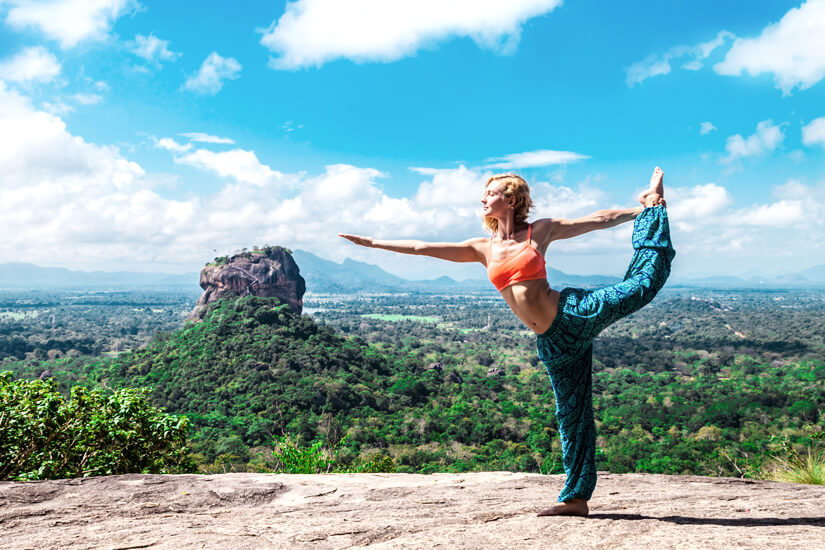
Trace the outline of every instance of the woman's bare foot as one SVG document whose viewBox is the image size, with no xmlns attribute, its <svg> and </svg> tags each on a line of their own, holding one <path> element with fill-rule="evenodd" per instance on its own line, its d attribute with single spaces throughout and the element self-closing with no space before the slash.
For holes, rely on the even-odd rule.
<svg viewBox="0 0 825 550">
<path fill-rule="evenodd" d="M 639 196 L 639 202 L 646 207 L 650 207 L 660 205 L 666 205 L 664 198 L 663 173 L 660 167 L 656 167 L 650 181 L 650 187 Z"/>
<path fill-rule="evenodd" d="M 559 503 L 548 509 L 541 511 L 538 515 L 539 517 L 546 516 L 556 516 L 560 515 L 569 516 L 579 516 L 586 517 L 589 513 L 589 509 L 586 500 L 576 498 L 571 500 Z"/>
</svg>

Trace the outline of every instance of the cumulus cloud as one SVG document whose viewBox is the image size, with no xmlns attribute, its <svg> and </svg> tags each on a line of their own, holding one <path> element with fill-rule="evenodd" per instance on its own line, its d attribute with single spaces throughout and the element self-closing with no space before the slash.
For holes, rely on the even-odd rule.
<svg viewBox="0 0 825 550">
<path fill-rule="evenodd" d="M 280 70 L 322 65 L 338 58 L 346 58 L 359 62 L 377 61 L 390 62 L 415 54 L 419 49 L 455 37 L 470 37 L 480 46 L 508 55 L 517 48 L 523 23 L 530 19 L 550 12 L 561 4 L 563 0 L 513 0 L 506 2 L 491 0 L 454 0 L 446 3 L 433 0 L 399 0 L 392 2 L 376 0 L 298 0 L 287 4 L 285 13 L 262 33 L 261 43 L 278 57 L 271 58 L 271 66 Z"/>
<path fill-rule="evenodd" d="M 782 227 L 795 224 L 803 220 L 803 213 L 804 209 L 802 201 L 798 200 L 783 200 L 775 203 L 764 205 L 759 205 L 742 211 L 737 214 L 737 218 L 743 223 L 754 226 L 778 227 Z"/>
<path fill-rule="evenodd" d="M 809 0 L 797 8 L 793 8 L 786 13 L 779 22 L 767 26 L 758 37 L 737 39 L 723 61 L 713 66 L 716 72 L 723 75 L 740 76 L 744 71 L 753 76 L 765 73 L 773 73 L 776 87 L 786 96 L 796 87 L 802 90 L 811 87 L 825 77 L 825 0 Z"/>
<path fill-rule="evenodd" d="M 725 187 L 714 183 L 708 183 L 686 188 L 673 187 L 666 190 L 669 216 L 680 229 L 687 232 L 691 232 L 724 212 L 733 203 L 732 198 Z"/>
<path fill-rule="evenodd" d="M 0 261 L 21 261 L 88 269 L 165 269 L 190 272 L 215 255 L 258 244 L 277 244 L 306 249 L 339 261 L 347 256 L 380 264 L 392 270 L 419 271 L 423 277 L 449 272 L 450 265 L 355 247 L 335 235 L 340 231 L 386 238 L 415 237 L 430 240 L 459 240 L 481 235 L 479 201 L 482 184 L 491 173 L 485 168 L 461 166 L 452 169 L 414 168 L 422 177 L 414 191 L 403 196 L 391 196 L 381 187 L 388 175 L 369 167 L 335 164 L 315 173 L 284 174 L 249 150 L 211 151 L 209 142 L 180 143 L 166 136 L 155 141 L 179 163 L 214 174 L 225 181 L 217 192 L 180 199 L 166 196 L 152 184 L 158 180 L 114 147 L 93 144 L 69 132 L 60 117 L 35 108 L 27 97 L 0 82 L 0 235 Z M 723 186 L 713 183 L 681 188 L 668 188 L 669 211 L 681 262 L 693 257 L 717 258 L 723 249 L 734 259 L 743 254 L 800 253 L 778 228 L 789 227 L 805 232 L 806 253 L 825 244 L 825 224 L 819 214 L 825 207 L 825 189 L 807 187 L 799 182 L 787 182 L 773 202 L 732 210 L 732 199 Z M 571 273 L 574 265 L 591 265 L 598 259 L 599 270 L 619 273 L 630 255 L 630 225 L 554 245 L 550 254 L 554 265 Z M 533 181 L 534 217 L 576 217 L 610 205 L 605 193 L 586 179 L 575 187 Z M 575 262 L 596 255 L 588 264 Z M 483 269 L 475 265 L 477 276 L 483 276 Z"/>
<path fill-rule="evenodd" d="M 802 140 L 804 145 L 813 145 L 817 144 L 825 146 L 825 116 L 813 120 L 802 128 Z"/>
<path fill-rule="evenodd" d="M 668 74 L 672 71 L 671 62 L 682 62 L 681 69 L 697 71 L 702 68 L 705 60 L 718 48 L 723 46 L 729 40 L 735 36 L 727 31 L 720 31 L 714 39 L 692 46 L 679 45 L 672 48 L 662 55 L 653 54 L 641 61 L 634 63 L 625 69 L 626 75 L 626 84 L 631 88 L 649 78 Z"/>
<path fill-rule="evenodd" d="M 781 125 L 774 125 L 771 120 L 758 122 L 756 132 L 746 138 L 739 134 L 728 137 L 726 144 L 727 156 L 723 158 L 723 162 L 730 163 L 739 158 L 760 155 L 774 150 L 783 141 L 785 136 Z"/>
<path fill-rule="evenodd" d="M 116 19 L 134 9 L 139 5 L 135 0 L 6 0 L 5 5 L 10 6 L 5 21 L 14 29 L 36 28 L 50 39 L 56 40 L 64 49 L 72 47 L 85 40 L 100 41 L 107 37 L 112 25 Z"/>
<path fill-rule="evenodd" d="M 567 151 L 541 150 L 512 154 L 496 158 L 488 159 L 489 164 L 486 168 L 507 170 L 514 169 L 520 169 L 562 164 L 566 164 L 590 158 L 589 156 Z"/>
<path fill-rule="evenodd" d="M 0 79 L 10 82 L 24 83 L 29 82 L 50 82 L 61 72 L 61 66 L 56 57 L 44 47 L 38 46 L 24 49 L 7 59 L 0 61 Z"/>
<path fill-rule="evenodd" d="M 175 162 L 211 172 L 221 177 L 229 177 L 241 183 L 248 183 L 261 187 L 277 182 L 283 178 L 282 174 L 261 163 L 253 151 L 248 151 L 240 149 L 235 149 L 230 151 L 216 152 L 204 149 L 199 149 L 183 156 L 175 158 Z"/>
<path fill-rule="evenodd" d="M 169 41 L 163 40 L 150 33 L 148 36 L 137 34 L 132 48 L 134 54 L 159 67 L 162 61 L 175 61 L 183 54 L 169 50 Z"/>
<path fill-rule="evenodd" d="M 242 68 L 241 64 L 235 59 L 230 57 L 228 58 L 221 57 L 217 52 L 212 52 L 203 62 L 198 72 L 189 77 L 183 86 L 184 89 L 200 94 L 209 95 L 217 94 L 222 88 L 225 80 L 233 80 L 239 78 L 239 74 Z"/>
<path fill-rule="evenodd" d="M 705 135 L 717 129 L 711 122 L 707 121 L 706 122 L 702 122 L 700 125 L 700 135 Z"/>
</svg>

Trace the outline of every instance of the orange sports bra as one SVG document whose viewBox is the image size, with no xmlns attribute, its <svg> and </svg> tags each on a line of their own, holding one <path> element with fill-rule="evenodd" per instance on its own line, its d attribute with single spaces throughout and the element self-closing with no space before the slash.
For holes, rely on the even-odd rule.
<svg viewBox="0 0 825 550">
<path fill-rule="evenodd" d="M 544 258 L 531 244 L 531 235 L 532 223 L 528 227 L 528 233 L 525 245 L 519 252 L 504 260 L 498 260 L 490 259 L 487 266 L 488 276 L 490 280 L 499 291 L 519 282 L 537 279 L 546 278 L 546 263 Z"/>
</svg>

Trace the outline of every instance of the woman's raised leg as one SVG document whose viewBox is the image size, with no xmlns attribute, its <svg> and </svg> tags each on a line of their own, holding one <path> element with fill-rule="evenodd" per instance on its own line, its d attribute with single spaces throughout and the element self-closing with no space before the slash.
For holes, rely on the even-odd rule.
<svg viewBox="0 0 825 550">
<path fill-rule="evenodd" d="M 651 188 L 640 196 L 640 200 L 646 207 L 635 220 L 632 240 L 634 255 L 622 282 L 593 291 L 581 303 L 581 312 L 591 319 L 587 337 L 594 338 L 602 330 L 617 320 L 633 313 L 651 301 L 663 286 L 669 276 L 675 252 L 671 242 L 667 212 L 663 197 L 663 173 L 657 168 L 651 180 Z"/>
</svg>

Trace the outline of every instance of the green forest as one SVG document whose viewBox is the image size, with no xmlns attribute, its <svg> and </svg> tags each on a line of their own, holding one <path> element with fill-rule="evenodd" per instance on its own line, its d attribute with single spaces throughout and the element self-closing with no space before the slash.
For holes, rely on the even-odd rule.
<svg viewBox="0 0 825 550">
<path fill-rule="evenodd" d="M 547 473 L 562 473 L 553 393 L 531 337 L 514 324 L 492 297 L 450 298 L 416 294 L 374 297 L 319 296 L 306 300 L 314 315 L 297 315 L 276 300 L 251 296 L 212 304 L 202 321 L 159 332 L 130 351 L 107 354 L 30 352 L 22 358 L 9 354 L 0 366 L 18 378 L 33 379 L 48 371 L 61 393 L 78 386 L 112 392 L 130 388 L 148 388 L 152 405 L 188 419 L 188 468 L 204 472 L 277 470 L 272 447 L 286 436 L 299 445 L 330 449 L 330 469 L 355 471 L 378 457 L 384 469 L 406 472 L 505 470 Z M 759 476 L 778 453 L 810 446 L 825 425 L 825 369 L 822 295 L 731 294 L 701 298 L 674 292 L 658 298 L 651 306 L 609 328 L 595 343 L 594 401 L 598 438 L 598 470 L 725 476 Z"/>
</svg>

